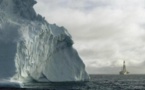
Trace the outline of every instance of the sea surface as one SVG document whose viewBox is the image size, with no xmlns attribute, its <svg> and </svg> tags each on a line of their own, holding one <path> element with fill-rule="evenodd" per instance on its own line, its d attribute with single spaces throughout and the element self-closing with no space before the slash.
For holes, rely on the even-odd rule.
<svg viewBox="0 0 145 90">
<path fill-rule="evenodd" d="M 90 81 L 86 82 L 57 82 L 53 83 L 55 82 L 47 83 L 27 83 L 19 85 L 20 84 L 14 83 L 10 83 L 4 82 L 6 83 L 0 83 L 0 87 L 19 88 L 23 88 L 30 90 L 36 90 L 34 89 L 39 90 L 145 90 L 145 75 L 90 75 Z"/>
</svg>

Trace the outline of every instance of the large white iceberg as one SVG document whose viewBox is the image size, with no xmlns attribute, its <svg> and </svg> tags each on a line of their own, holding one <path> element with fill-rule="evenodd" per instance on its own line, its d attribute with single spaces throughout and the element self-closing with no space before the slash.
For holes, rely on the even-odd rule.
<svg viewBox="0 0 145 90">
<path fill-rule="evenodd" d="M 33 0 L 0 0 L 0 41 L 4 43 L 15 43 L 16 47 L 16 51 L 14 61 L 15 59 L 16 73 L 12 79 L 15 80 L 25 82 L 37 81 L 38 82 L 47 82 L 51 81 L 51 82 L 72 81 L 85 81 L 89 80 L 89 77 L 85 70 L 85 66 L 78 54 L 76 50 L 72 47 L 73 43 L 71 36 L 68 32 L 64 27 L 59 27 L 56 25 L 47 23 L 44 18 L 40 15 L 36 14 L 33 8 L 33 5 L 37 2 Z"/>
</svg>

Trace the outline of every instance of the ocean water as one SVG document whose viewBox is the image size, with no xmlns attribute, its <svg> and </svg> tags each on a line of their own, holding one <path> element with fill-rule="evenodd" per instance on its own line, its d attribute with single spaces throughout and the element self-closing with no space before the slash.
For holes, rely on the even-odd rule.
<svg viewBox="0 0 145 90">
<path fill-rule="evenodd" d="M 34 89 L 41 90 L 48 90 L 46 89 L 53 90 L 145 90 L 145 75 L 124 75 L 126 76 L 120 75 L 90 75 L 90 81 L 86 82 L 57 82 L 53 83 L 55 82 L 45 83 L 26 83 L 19 85 L 15 83 L 10 83 L 6 84 L 6 82 L 4 83 L 0 83 L 0 87 L 8 87 L 6 86 L 13 88 L 13 87 L 16 88 L 25 88 L 29 90 L 36 90 Z"/>
</svg>

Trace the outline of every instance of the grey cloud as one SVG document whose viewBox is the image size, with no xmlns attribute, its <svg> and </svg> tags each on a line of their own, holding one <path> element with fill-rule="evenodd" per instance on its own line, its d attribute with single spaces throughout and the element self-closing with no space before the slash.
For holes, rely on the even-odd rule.
<svg viewBox="0 0 145 90">
<path fill-rule="evenodd" d="M 119 71 L 121 66 L 122 66 L 122 61 L 125 60 L 128 64 L 132 73 L 140 73 L 142 72 L 139 70 L 139 66 L 140 68 L 144 68 L 145 56 L 144 57 L 145 49 L 145 8 L 144 10 L 145 5 L 145 1 L 143 0 L 36 0 L 39 2 L 38 3 L 35 7 L 36 11 L 46 17 L 47 21 L 50 23 L 55 23 L 60 26 L 64 26 L 71 34 L 75 43 L 74 46 L 76 48 L 87 67 L 88 72 L 91 73 L 110 73 L 109 70 L 113 71 L 115 71 L 111 73 L 119 73 L 116 71 Z M 116 67 L 116 69 L 111 67 Z"/>
</svg>

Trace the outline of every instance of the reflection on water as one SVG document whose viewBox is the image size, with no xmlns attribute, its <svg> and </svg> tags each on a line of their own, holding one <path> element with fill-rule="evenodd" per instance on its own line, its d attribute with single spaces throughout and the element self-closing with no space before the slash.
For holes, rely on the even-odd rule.
<svg viewBox="0 0 145 90">
<path fill-rule="evenodd" d="M 59 90 L 63 90 L 66 89 L 64 90 L 71 89 L 81 89 L 86 86 L 86 82 L 56 82 L 54 83 L 27 83 L 23 84 L 23 86 L 21 87 L 26 88 L 31 88 L 44 89 L 46 88 Z"/>
<path fill-rule="evenodd" d="M 145 75 L 129 75 L 125 76 L 117 75 L 90 75 L 91 78 L 89 82 L 69 82 L 53 83 L 28 83 L 23 85 L 24 88 L 37 88 L 42 89 L 47 88 L 55 90 L 68 90 L 72 89 L 71 90 L 75 89 L 82 90 L 145 90 Z"/>
<path fill-rule="evenodd" d="M 90 75 L 91 78 L 89 82 L 58 82 L 42 83 L 27 83 L 21 84 L 22 88 L 28 88 L 26 89 L 25 90 L 29 89 L 27 90 L 49 90 L 47 89 L 52 90 L 75 90 L 73 89 L 78 90 L 145 90 L 145 75 L 128 75 L 124 76 L 118 75 Z M 4 82 L 0 82 L 0 87 L 12 87 L 16 88 L 14 87 L 20 88 L 20 85 L 18 83 Z"/>
<path fill-rule="evenodd" d="M 9 80 L 0 80 L 0 88 L 17 88 L 21 88 L 20 84 L 16 82 L 12 82 Z M 0 89 L 0 90 L 1 90 L 2 89 Z"/>
</svg>

